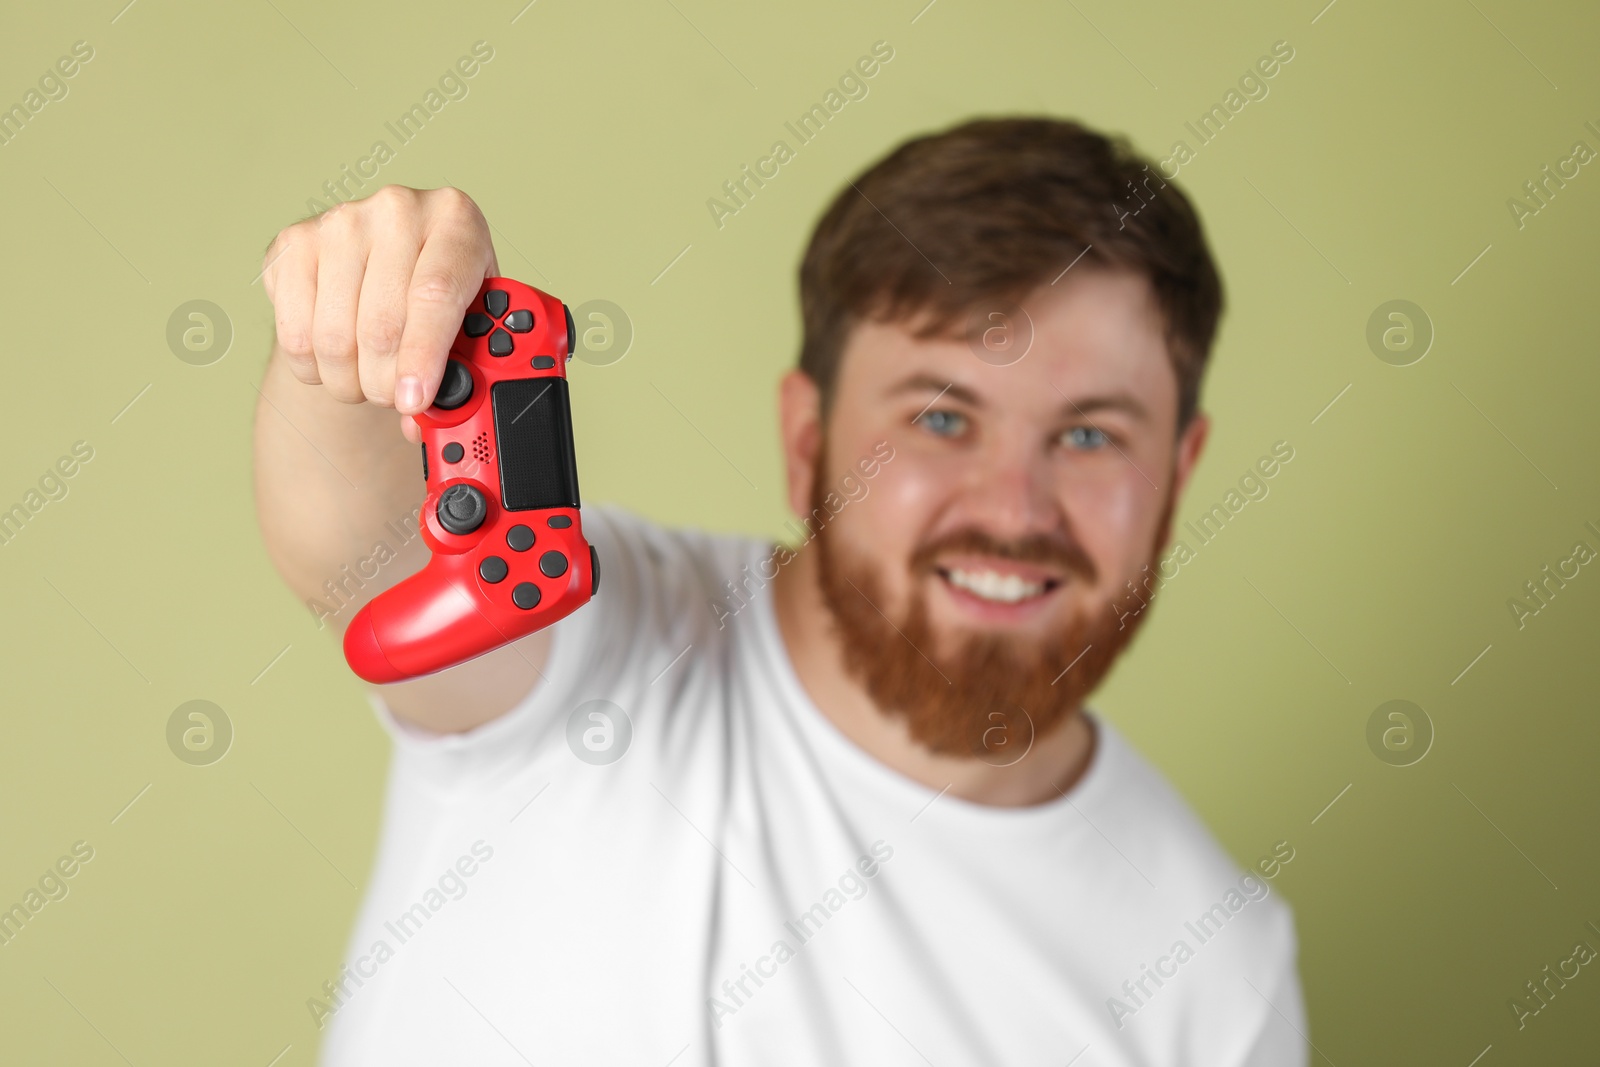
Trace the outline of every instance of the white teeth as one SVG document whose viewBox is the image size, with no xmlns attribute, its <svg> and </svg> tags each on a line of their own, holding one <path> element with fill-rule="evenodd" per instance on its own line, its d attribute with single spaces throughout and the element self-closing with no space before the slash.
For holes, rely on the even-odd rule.
<svg viewBox="0 0 1600 1067">
<path fill-rule="evenodd" d="M 1043 583 L 1026 581 L 1015 575 L 1002 575 L 990 570 L 971 572 L 951 568 L 947 573 L 949 580 L 954 584 L 984 599 L 1009 603 L 1015 603 L 1043 592 L 1046 587 Z"/>
</svg>

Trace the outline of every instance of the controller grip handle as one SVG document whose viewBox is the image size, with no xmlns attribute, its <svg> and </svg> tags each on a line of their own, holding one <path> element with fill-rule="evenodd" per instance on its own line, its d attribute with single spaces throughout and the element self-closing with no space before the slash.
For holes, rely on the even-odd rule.
<svg viewBox="0 0 1600 1067">
<path fill-rule="evenodd" d="M 448 557 L 435 557 L 428 565 L 361 607 L 343 634 L 344 657 L 358 676 L 369 682 L 385 684 L 433 673 L 472 658 L 483 650 L 486 633 L 495 627 L 479 608 L 466 581 L 446 572 L 459 570 Z M 515 635 L 499 634 L 500 641 Z"/>
<path fill-rule="evenodd" d="M 358 676 L 373 684 L 391 684 L 450 668 L 555 623 L 588 602 L 598 590 L 599 562 L 592 545 L 587 552 L 572 553 L 565 588 L 533 609 L 496 623 L 496 611 L 477 598 L 470 559 L 463 555 L 435 556 L 424 568 L 363 605 L 349 623 L 342 641 L 346 661 Z"/>
</svg>

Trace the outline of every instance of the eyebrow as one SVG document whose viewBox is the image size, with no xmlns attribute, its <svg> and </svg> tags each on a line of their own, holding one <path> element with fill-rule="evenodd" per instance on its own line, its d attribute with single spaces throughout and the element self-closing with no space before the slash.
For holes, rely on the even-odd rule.
<svg viewBox="0 0 1600 1067">
<path fill-rule="evenodd" d="M 1145 405 L 1132 395 L 1122 391 L 1101 395 L 1088 396 L 1073 400 L 1052 383 L 1052 387 L 1066 400 L 1062 413 L 1087 415 L 1096 411 L 1119 410 L 1140 421 L 1148 421 L 1149 413 Z M 981 397 L 968 387 L 925 373 L 914 373 L 896 383 L 884 394 L 890 396 L 915 392 L 930 392 L 938 394 L 935 399 L 947 395 L 964 404 L 976 408 L 984 407 Z"/>
</svg>

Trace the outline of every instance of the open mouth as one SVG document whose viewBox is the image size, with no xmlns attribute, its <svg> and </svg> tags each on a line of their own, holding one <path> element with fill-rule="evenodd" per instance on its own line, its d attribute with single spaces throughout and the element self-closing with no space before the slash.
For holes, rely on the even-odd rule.
<svg viewBox="0 0 1600 1067">
<path fill-rule="evenodd" d="M 1062 584 L 1059 579 L 1043 575 L 1027 576 L 1011 571 L 1001 571 L 980 567 L 938 567 L 938 573 L 951 586 L 984 602 L 1002 605 L 1016 605 L 1043 597 Z"/>
</svg>

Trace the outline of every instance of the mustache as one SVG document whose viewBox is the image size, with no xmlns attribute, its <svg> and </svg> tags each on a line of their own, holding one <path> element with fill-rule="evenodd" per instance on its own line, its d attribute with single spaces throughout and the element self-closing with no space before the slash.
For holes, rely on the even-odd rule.
<svg viewBox="0 0 1600 1067">
<path fill-rule="evenodd" d="M 987 555 L 1011 561 L 1049 566 L 1078 576 L 1086 581 L 1094 581 L 1097 574 L 1096 566 L 1081 546 L 1070 540 L 1039 534 L 1008 541 L 998 539 L 977 528 L 969 527 L 957 530 L 921 545 L 913 554 L 910 565 L 913 572 L 920 575 L 929 574 L 936 570 L 935 561 L 941 555 L 954 552 Z"/>
</svg>

